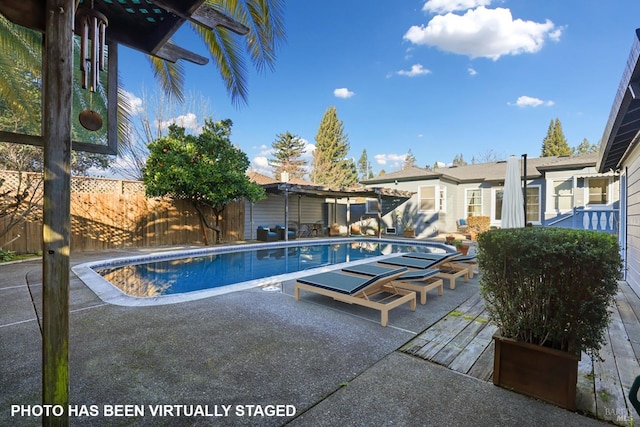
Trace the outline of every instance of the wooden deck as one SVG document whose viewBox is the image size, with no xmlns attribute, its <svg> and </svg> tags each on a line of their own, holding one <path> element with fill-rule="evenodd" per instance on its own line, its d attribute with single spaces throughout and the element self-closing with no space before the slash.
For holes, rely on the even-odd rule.
<svg viewBox="0 0 640 427">
<path fill-rule="evenodd" d="M 577 407 L 580 412 L 620 425 L 633 425 L 633 419 L 638 416 L 628 399 L 629 390 L 636 377 L 640 374 L 640 300 L 625 282 L 621 282 L 612 309 L 611 321 L 606 336 L 606 343 L 601 350 L 600 355 L 603 360 L 593 360 L 583 353 L 578 369 Z M 478 294 L 469 299 L 403 347 L 401 351 L 447 367 L 453 370 L 487 381 L 492 381 L 494 346 L 492 336 L 497 329 L 488 319 L 482 298 Z"/>
</svg>

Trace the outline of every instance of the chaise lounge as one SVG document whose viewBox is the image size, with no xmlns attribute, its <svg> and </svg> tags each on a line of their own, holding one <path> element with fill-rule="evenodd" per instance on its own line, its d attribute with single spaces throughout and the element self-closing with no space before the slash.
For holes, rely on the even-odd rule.
<svg viewBox="0 0 640 427">
<path fill-rule="evenodd" d="M 396 268 L 372 277 L 361 277 L 333 271 L 313 275 L 297 279 L 294 288 L 294 298 L 299 301 L 301 289 L 311 292 L 331 297 L 339 301 L 364 306 L 381 311 L 381 326 L 388 326 L 388 314 L 390 310 L 408 302 L 412 311 L 416 310 L 416 296 L 415 292 L 396 287 L 394 281 L 399 277 L 407 272 L 407 268 Z"/>
<path fill-rule="evenodd" d="M 421 271 L 408 271 L 397 278 L 395 283 L 397 287 L 413 291 L 420 295 L 420 303 L 424 305 L 427 300 L 427 292 L 437 288 L 439 296 L 443 295 L 443 279 L 435 277 L 439 270 L 430 269 L 426 269 Z M 382 267 L 374 264 L 358 264 L 343 269 L 345 272 L 368 276 L 375 276 L 389 271 L 390 269 L 386 267 Z"/>
<path fill-rule="evenodd" d="M 461 252 L 450 252 L 442 254 L 434 253 L 421 253 L 416 252 L 409 253 L 399 257 L 395 257 L 379 261 L 379 263 L 406 267 L 419 270 L 430 269 L 438 269 L 437 277 L 449 280 L 449 285 L 450 289 L 455 289 L 455 285 L 457 277 L 463 277 L 465 283 L 469 278 L 469 271 L 468 267 L 457 266 L 452 264 L 453 260 L 460 256 Z"/>
</svg>

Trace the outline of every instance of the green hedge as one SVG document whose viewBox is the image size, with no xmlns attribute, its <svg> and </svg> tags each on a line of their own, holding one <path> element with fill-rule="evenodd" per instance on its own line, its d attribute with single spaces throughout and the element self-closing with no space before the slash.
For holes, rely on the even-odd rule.
<svg viewBox="0 0 640 427">
<path fill-rule="evenodd" d="M 609 307 L 617 290 L 617 284 L 622 266 L 619 247 L 616 236 L 600 232 L 555 228 L 520 228 L 492 230 L 478 236 L 478 262 L 482 275 L 480 279 L 481 293 L 486 302 L 490 316 L 500 329 L 503 336 L 530 343 L 575 353 L 582 351 L 597 352 L 604 341 L 604 332 L 609 321 Z"/>
</svg>

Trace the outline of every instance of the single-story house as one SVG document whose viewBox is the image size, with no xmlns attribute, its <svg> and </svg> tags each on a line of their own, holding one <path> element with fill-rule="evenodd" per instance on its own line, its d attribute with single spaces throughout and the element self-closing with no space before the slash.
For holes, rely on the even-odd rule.
<svg viewBox="0 0 640 427">
<path fill-rule="evenodd" d="M 382 217 L 410 198 L 414 194 L 402 190 L 377 187 L 363 187 L 340 189 L 317 185 L 308 181 L 293 179 L 283 182 L 252 171 L 248 176 L 250 180 L 259 184 L 265 189 L 268 198 L 255 203 L 245 202 L 245 222 L 244 227 L 246 240 L 255 239 L 257 227 L 262 225 L 270 227 L 287 224 L 291 228 L 304 229 L 307 235 L 326 235 L 331 224 L 338 224 L 346 231 L 353 223 L 372 218 L 377 226 L 380 222 Z"/>
<path fill-rule="evenodd" d="M 620 176 L 620 230 L 619 237 L 624 264 L 623 269 L 624 277 L 636 294 L 640 295 L 640 132 L 640 29 L 636 29 L 630 54 L 623 73 L 600 144 L 600 155 L 597 165 L 597 170 L 602 173 L 614 173 Z"/>
<path fill-rule="evenodd" d="M 398 230 L 408 223 L 415 229 L 418 237 L 434 237 L 441 233 L 457 231 L 459 222 L 471 216 L 489 216 L 491 226 L 500 227 L 503 189 L 506 172 L 506 161 L 440 168 L 429 170 L 415 167 L 391 173 L 364 181 L 366 186 L 382 186 L 415 193 L 408 202 L 382 218 L 387 227 Z M 524 158 L 521 159 L 522 176 L 526 178 L 526 221 L 539 226 L 558 226 L 594 229 L 611 232 L 617 232 L 619 193 L 618 175 L 613 171 L 600 172 L 595 169 L 599 154 L 533 158 L 526 158 L 526 172 L 524 168 Z"/>
</svg>

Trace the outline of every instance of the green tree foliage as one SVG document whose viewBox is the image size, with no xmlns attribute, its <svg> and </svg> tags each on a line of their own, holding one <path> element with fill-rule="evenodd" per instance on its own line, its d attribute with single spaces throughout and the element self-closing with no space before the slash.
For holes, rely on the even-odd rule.
<svg viewBox="0 0 640 427">
<path fill-rule="evenodd" d="M 467 162 L 464 160 L 463 155 L 464 154 L 460 153 L 455 156 L 452 163 L 453 163 L 454 166 L 462 166 L 467 165 Z"/>
<path fill-rule="evenodd" d="M 274 151 L 274 158 L 268 161 L 269 165 L 274 168 L 274 175 L 277 180 L 281 180 L 281 176 L 282 172 L 288 172 L 290 178 L 303 178 L 306 172 L 307 161 L 301 158 L 305 151 L 305 142 L 298 136 L 287 132 L 277 135 L 277 139 L 271 144 Z"/>
<path fill-rule="evenodd" d="M 262 72 L 267 67 L 273 70 L 277 48 L 285 40 L 284 19 L 284 0 L 206 0 L 206 3 L 236 21 L 248 27 L 250 32 L 244 36 L 240 36 L 225 28 L 218 26 L 211 30 L 189 22 L 195 32 L 203 41 L 220 75 L 233 102 L 241 102 L 246 103 L 248 98 L 247 79 L 248 70 L 242 52 L 244 50 L 258 71 Z M 149 56 L 150 63 L 160 84 L 167 94 L 183 99 L 184 72 L 181 62 L 173 63 Z"/>
<path fill-rule="evenodd" d="M 584 154 L 597 153 L 599 150 L 599 146 L 595 144 L 591 144 L 588 140 L 587 138 L 584 138 L 582 142 L 576 147 L 573 149 L 573 153 L 576 154 Z"/>
<path fill-rule="evenodd" d="M 543 141 L 541 157 L 571 155 L 572 151 L 568 144 L 563 132 L 561 121 L 557 118 L 555 120 L 551 120 L 547 134 Z"/>
<path fill-rule="evenodd" d="M 263 188 L 249 180 L 245 173 L 250 164 L 246 154 L 232 144 L 230 140 L 232 121 L 228 119 L 218 122 L 207 119 L 201 134 L 197 136 L 185 134 L 185 129 L 174 125 L 170 126 L 168 135 L 158 139 L 149 144 L 150 154 L 143 172 L 146 194 L 153 197 L 163 196 L 190 201 L 200 215 L 201 223 L 205 244 L 208 244 L 204 227 L 214 230 L 220 240 L 219 220 L 227 204 L 245 198 L 253 202 L 265 197 Z M 208 206 L 213 210 L 215 225 L 211 224 L 204 212 L 203 208 Z"/>
<path fill-rule="evenodd" d="M 312 181 L 317 184 L 341 187 L 349 187 L 356 183 L 357 179 L 357 169 L 353 160 L 346 158 L 349 150 L 348 136 L 344 133 L 342 121 L 338 119 L 336 107 L 331 106 L 325 112 L 322 119 L 315 139 L 316 143 L 316 148 L 313 154 L 312 165 L 312 170 L 310 176 Z"/>
<path fill-rule="evenodd" d="M 412 153 L 411 149 L 409 149 L 405 157 L 405 160 L 402 169 L 404 170 L 409 169 L 416 166 L 417 161 L 415 157 Z"/>
<path fill-rule="evenodd" d="M 358 161 L 357 168 L 358 166 L 359 179 L 362 180 L 370 179 L 374 177 L 372 169 L 371 164 L 368 159 L 367 152 L 365 148 L 363 151 Z"/>
</svg>

